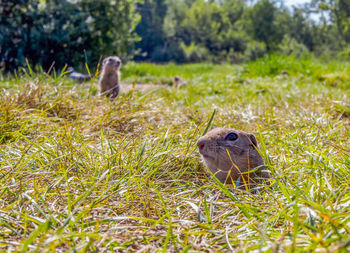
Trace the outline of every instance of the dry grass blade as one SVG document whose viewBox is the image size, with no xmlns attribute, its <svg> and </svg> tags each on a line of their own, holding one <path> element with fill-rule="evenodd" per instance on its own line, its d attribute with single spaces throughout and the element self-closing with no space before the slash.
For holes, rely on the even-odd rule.
<svg viewBox="0 0 350 253">
<path fill-rule="evenodd" d="M 239 66 L 199 64 L 177 66 L 173 65 L 129 64 L 123 67 L 123 82 L 133 84 L 136 88 L 112 101 L 97 96 L 96 83 L 77 85 L 63 75 L 36 73 L 30 68 L 27 75 L 12 79 L 0 78 L 0 120 L 0 251 L 45 251 L 65 252 L 69 251 L 162 252 L 300 252 L 350 252 L 349 236 L 350 180 L 350 120 L 348 113 L 350 83 L 338 78 L 336 87 L 320 80 L 320 76 L 330 79 L 333 72 L 341 73 L 350 68 L 348 63 L 325 63 L 287 58 L 284 66 L 275 66 L 274 62 L 258 61 Z M 198 138 L 213 127 L 231 127 L 257 133 L 260 151 L 272 175 L 271 184 L 259 190 L 242 190 L 220 183 L 201 163 L 196 144 Z M 146 93 L 138 91 L 136 81 L 144 83 L 165 83 L 179 73 L 189 84 L 181 89 L 169 87 L 158 87 Z M 286 69 L 290 74 L 288 78 L 279 78 L 265 73 L 266 66 Z"/>
</svg>

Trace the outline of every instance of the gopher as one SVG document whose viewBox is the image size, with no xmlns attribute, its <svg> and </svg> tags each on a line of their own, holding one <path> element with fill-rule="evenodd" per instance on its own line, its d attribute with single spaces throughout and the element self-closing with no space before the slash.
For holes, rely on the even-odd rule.
<svg viewBox="0 0 350 253">
<path fill-rule="evenodd" d="M 110 56 L 106 58 L 105 58 L 102 63 L 102 69 L 99 82 L 99 92 L 101 96 L 103 94 L 113 98 L 117 97 L 120 91 L 120 71 L 119 71 L 122 63 L 121 62 L 120 58 L 116 56 Z"/>
<path fill-rule="evenodd" d="M 281 76 L 285 77 L 289 77 L 289 73 L 285 70 L 282 70 L 281 72 Z"/>
<path fill-rule="evenodd" d="M 268 172 L 262 172 L 248 173 L 252 170 L 257 167 L 264 165 L 264 162 L 261 156 L 257 150 L 257 141 L 254 135 L 249 133 L 231 128 L 217 128 L 210 131 L 198 140 L 197 146 L 205 164 L 208 168 L 222 183 L 229 184 L 236 184 L 238 177 L 241 185 L 245 184 L 248 185 L 255 185 L 258 178 L 268 178 L 270 177 Z"/>
<path fill-rule="evenodd" d="M 80 73 L 75 71 L 73 67 L 68 67 L 67 69 L 67 73 L 69 77 L 73 80 L 77 82 L 82 83 L 91 79 L 92 77 L 91 75 L 87 75 L 83 74 Z"/>
<path fill-rule="evenodd" d="M 186 81 L 185 81 L 180 77 L 176 75 L 175 77 L 174 75 L 173 82 L 174 86 L 177 88 L 179 88 L 183 86 L 187 85 Z"/>
</svg>

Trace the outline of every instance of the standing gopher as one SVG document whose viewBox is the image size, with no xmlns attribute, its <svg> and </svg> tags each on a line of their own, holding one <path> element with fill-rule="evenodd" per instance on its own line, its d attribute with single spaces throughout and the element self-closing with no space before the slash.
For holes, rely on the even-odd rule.
<svg viewBox="0 0 350 253">
<path fill-rule="evenodd" d="M 100 95 L 104 94 L 112 98 L 114 98 L 118 96 L 120 89 L 120 74 L 119 70 L 121 66 L 121 61 L 119 57 L 115 56 L 110 56 L 106 58 L 105 58 L 102 63 L 102 70 L 99 82 L 99 89 Z"/>
</svg>

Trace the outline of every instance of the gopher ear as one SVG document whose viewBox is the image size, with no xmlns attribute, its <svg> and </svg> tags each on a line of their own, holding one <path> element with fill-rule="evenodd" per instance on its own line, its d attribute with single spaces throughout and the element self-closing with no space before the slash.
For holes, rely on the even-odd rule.
<svg viewBox="0 0 350 253">
<path fill-rule="evenodd" d="M 249 137 L 252 143 L 252 145 L 253 143 L 256 148 L 258 145 L 256 138 L 253 134 L 249 134 Z"/>
</svg>

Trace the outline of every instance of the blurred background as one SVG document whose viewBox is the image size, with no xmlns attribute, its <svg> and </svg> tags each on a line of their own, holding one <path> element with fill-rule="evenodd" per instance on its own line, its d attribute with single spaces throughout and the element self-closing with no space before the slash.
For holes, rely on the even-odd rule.
<svg viewBox="0 0 350 253">
<path fill-rule="evenodd" d="M 350 59 L 350 0 L 177 0 L 15 0 L 0 0 L 0 69 L 6 72 L 15 70 L 28 64 L 47 70 L 51 68 L 60 69 L 67 65 L 83 70 L 86 63 L 94 70 L 101 58 L 110 55 L 119 55 L 123 60 L 143 61 L 159 63 L 173 62 L 178 63 L 208 62 L 217 63 L 238 63 L 254 60 L 269 54 L 293 55 L 297 57 L 312 57 Z"/>
</svg>

